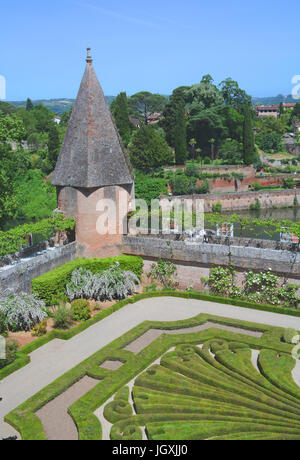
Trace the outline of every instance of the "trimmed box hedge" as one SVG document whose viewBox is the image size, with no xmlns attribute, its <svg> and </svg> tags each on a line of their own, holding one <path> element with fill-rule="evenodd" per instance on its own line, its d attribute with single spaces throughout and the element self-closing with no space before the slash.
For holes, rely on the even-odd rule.
<svg viewBox="0 0 300 460">
<path fill-rule="evenodd" d="M 140 280 L 141 279 L 143 268 L 143 258 L 135 256 L 123 255 L 118 257 L 99 259 L 77 259 L 55 269 L 37 278 L 32 280 L 32 292 L 38 295 L 39 298 L 45 301 L 47 305 L 50 305 L 53 297 L 65 295 L 65 289 L 66 285 L 70 280 L 73 271 L 81 267 L 91 271 L 93 274 L 101 273 L 117 262 L 119 262 L 120 266 L 123 270 L 129 270 L 136 274 Z"/>
<path fill-rule="evenodd" d="M 69 408 L 69 412 L 77 426 L 80 440 L 101 440 L 101 424 L 93 412 L 120 390 L 133 378 L 142 372 L 171 348 L 178 345 L 197 345 L 211 340 L 224 341 L 246 344 L 253 349 L 267 349 L 282 353 L 290 353 L 291 346 L 280 342 L 278 337 L 272 342 L 269 337 L 258 338 L 212 328 L 201 332 L 182 335 L 162 335 L 139 353 L 138 357 L 134 354 L 125 350 L 126 346 L 151 329 L 181 329 L 185 327 L 190 327 L 213 320 L 236 327 L 248 327 L 253 330 L 263 331 L 267 334 L 277 328 L 225 318 L 212 317 L 208 314 L 201 314 L 192 319 L 173 322 L 157 322 L 149 321 L 141 324 L 106 346 L 43 389 L 5 417 L 5 421 L 9 423 L 21 433 L 23 440 L 44 440 L 46 436 L 42 425 L 35 413 L 43 406 L 68 389 L 86 375 L 99 380 L 98 384 Z M 124 364 L 118 371 L 110 371 L 99 367 L 101 363 L 109 359 L 121 360 Z"/>
</svg>

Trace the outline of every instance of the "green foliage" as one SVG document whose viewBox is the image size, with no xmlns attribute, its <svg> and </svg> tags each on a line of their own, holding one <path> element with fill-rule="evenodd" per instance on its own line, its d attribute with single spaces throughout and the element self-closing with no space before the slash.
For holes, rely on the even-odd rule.
<svg viewBox="0 0 300 460">
<path fill-rule="evenodd" d="M 39 323 L 35 326 L 33 327 L 32 332 L 32 336 L 39 337 L 40 337 L 44 336 L 47 332 L 47 319 L 44 319 L 43 321 Z"/>
<path fill-rule="evenodd" d="M 88 300 L 78 299 L 80 300 L 73 300 L 71 304 L 71 312 L 72 316 L 75 321 L 86 321 L 91 318 L 91 311 Z"/>
<path fill-rule="evenodd" d="M 243 157 L 245 165 L 249 165 L 253 164 L 255 158 L 256 152 L 254 141 L 253 125 L 250 106 L 246 105 L 244 111 L 244 119 L 243 142 Z"/>
<path fill-rule="evenodd" d="M 285 329 L 283 335 L 283 340 L 285 343 L 292 344 L 296 345 L 299 341 L 299 334 L 295 329 L 289 328 L 287 329 Z"/>
<path fill-rule="evenodd" d="M 142 199 L 146 201 L 149 207 L 152 200 L 159 198 L 161 194 L 168 195 L 167 182 L 165 178 L 156 177 L 152 177 L 140 171 L 136 170 L 135 173 L 136 178 L 135 179 L 135 193 L 136 199 Z"/>
<path fill-rule="evenodd" d="M 60 145 L 59 132 L 57 127 L 54 123 L 50 126 L 49 130 L 48 151 L 46 162 L 45 161 L 43 170 L 47 173 L 49 173 L 53 171 L 55 167 L 57 160 L 59 152 Z"/>
<path fill-rule="evenodd" d="M 120 135 L 125 145 L 127 146 L 130 140 L 131 129 L 131 125 L 129 117 L 129 113 L 127 96 L 125 92 L 121 92 L 116 98 L 113 102 L 111 106 L 111 111 Z"/>
<path fill-rule="evenodd" d="M 185 112 L 185 105 L 184 92 L 182 88 L 175 89 L 169 101 L 169 102 L 166 106 L 163 119 L 161 124 L 166 133 L 166 139 L 170 146 L 174 147 L 176 164 L 180 165 L 185 164 L 187 157 L 187 130 Z"/>
<path fill-rule="evenodd" d="M 145 123 L 147 126 L 149 122 L 149 117 L 156 112 L 162 112 L 167 102 L 167 98 L 158 94 L 153 94 L 146 91 L 141 92 L 137 93 L 130 97 L 128 101 L 129 109 L 132 115 L 137 117 Z"/>
<path fill-rule="evenodd" d="M 222 211 L 222 204 L 219 200 L 215 205 L 212 206 L 212 211 L 216 213 L 221 213 Z"/>
<path fill-rule="evenodd" d="M 238 165 L 243 164 L 243 147 L 241 143 L 234 139 L 226 139 L 221 146 L 219 150 L 219 155 L 222 160 L 223 164 L 234 165 Z"/>
<path fill-rule="evenodd" d="M 53 315 L 54 326 L 59 329 L 67 329 L 71 327 L 73 320 L 73 316 L 71 311 L 67 306 L 65 302 L 61 302 L 58 306 L 56 306 L 54 310 Z"/>
<path fill-rule="evenodd" d="M 53 297 L 64 295 L 67 283 L 71 280 L 72 273 L 80 267 L 90 271 L 94 274 L 101 273 L 117 262 L 119 262 L 121 270 L 127 270 L 131 271 L 137 275 L 139 279 L 141 279 L 143 268 L 143 260 L 139 257 L 123 255 L 119 257 L 102 259 L 77 259 L 53 270 L 42 276 L 33 280 L 32 281 L 32 288 L 35 293 L 49 305 L 52 304 Z"/>
<path fill-rule="evenodd" d="M 208 280 L 208 284 L 211 293 L 215 295 L 241 299 L 250 302 L 259 304 L 280 305 L 286 308 L 297 308 L 300 300 L 296 295 L 296 287 L 290 284 L 280 285 L 278 277 L 270 272 L 254 273 L 250 271 L 246 273 L 244 282 L 241 288 L 236 285 L 235 280 L 236 272 L 231 269 L 220 267 L 210 269 L 210 275 Z"/>
<path fill-rule="evenodd" d="M 14 340 L 7 340 L 6 343 L 6 359 L 0 359 L 0 369 L 2 369 L 7 366 L 14 362 L 16 358 L 19 347 L 17 342 Z"/>
<path fill-rule="evenodd" d="M 56 305 L 52 314 L 54 325 L 57 329 L 68 329 L 72 326 L 73 320 L 73 316 L 70 309 L 67 306 L 65 302 L 60 302 L 59 305 Z"/>
<path fill-rule="evenodd" d="M 292 381 L 290 373 L 295 361 L 289 355 L 292 346 L 280 342 L 283 330 L 204 314 L 186 321 L 145 323 L 132 330 L 81 363 L 6 416 L 5 420 L 13 425 L 21 434 L 23 439 L 46 439 L 43 427 L 35 413 L 43 406 L 63 393 L 86 374 L 99 380 L 99 384 L 68 409 L 76 424 L 81 440 L 101 440 L 101 426 L 98 419 L 93 415 L 96 409 L 114 394 L 117 401 L 128 402 L 128 391 L 124 387 L 139 374 L 133 395 L 138 417 L 123 418 L 126 412 L 124 405 L 111 405 L 107 415 L 116 419 L 116 411 L 120 416 L 111 434 L 114 439 L 133 437 L 139 440 L 137 426 L 147 426 L 147 432 L 165 439 L 176 439 L 157 430 L 152 431 L 153 427 L 163 423 L 168 418 L 169 425 L 182 435 L 180 424 L 185 414 L 184 429 L 190 439 L 189 422 L 193 426 L 200 422 L 205 432 L 205 438 L 217 435 L 214 431 L 207 432 L 207 427 L 213 423 L 219 425 L 221 437 L 231 421 L 227 417 L 235 417 L 235 422 L 242 421 L 251 413 L 254 433 L 259 424 L 255 420 L 264 416 L 264 425 L 269 425 L 269 435 L 273 432 L 273 418 L 279 421 L 278 435 L 284 429 L 284 436 L 289 436 L 290 426 L 298 422 L 298 387 L 290 388 Z M 254 337 L 213 328 L 192 334 L 164 335 L 145 348 L 137 360 L 135 355 L 124 352 L 124 347 L 152 329 L 172 330 L 200 326 L 208 322 L 264 333 L 261 338 Z M 127 361 L 118 371 L 112 372 L 99 368 L 99 364 L 109 359 Z M 251 361 L 251 349 L 260 350 L 259 365 L 264 378 L 257 373 Z M 196 299 L 196 294 L 172 293 L 160 293 L 152 296 L 170 296 Z M 164 355 L 160 366 L 149 367 L 157 358 Z M 238 435 L 251 436 L 238 426 Z M 129 299 L 129 303 L 148 296 L 137 296 L 135 300 Z M 229 404 L 232 413 L 228 414 L 225 402 Z M 148 400 L 148 410 L 142 411 Z M 199 421 L 199 403 L 202 414 Z M 198 345 L 203 344 L 202 351 Z M 172 348 L 172 352 L 165 355 Z"/>
<path fill-rule="evenodd" d="M 11 142 L 19 142 L 25 138 L 26 134 L 25 128 L 23 122 L 15 114 L 3 116 L 0 112 L 0 143 Z"/>
<path fill-rule="evenodd" d="M 158 263 L 152 264 L 151 269 L 148 275 L 152 280 L 160 282 L 163 286 L 169 288 L 173 288 L 177 286 L 178 282 L 173 278 L 177 273 L 177 269 L 176 265 L 170 262 L 166 261 L 160 259 Z"/>
<path fill-rule="evenodd" d="M 265 152 L 269 153 L 276 152 L 274 153 L 279 152 L 283 150 L 282 141 L 282 135 L 277 133 L 269 133 L 257 137 L 256 141 L 259 147 Z"/>
<path fill-rule="evenodd" d="M 27 171 L 16 183 L 15 186 L 16 200 L 18 204 L 14 217 L 17 221 L 20 220 L 26 221 L 43 219 L 51 216 L 53 210 L 57 208 L 57 202 L 56 189 L 51 185 L 50 181 L 46 181 L 43 174 L 39 169 Z"/>
<path fill-rule="evenodd" d="M 250 210 L 260 210 L 261 208 L 261 203 L 259 199 L 257 198 L 255 201 L 255 203 L 252 203 L 250 206 Z"/>
<path fill-rule="evenodd" d="M 130 158 L 133 166 L 143 171 L 147 171 L 161 167 L 161 166 L 171 164 L 173 161 L 173 157 L 170 149 L 167 143 L 152 126 L 142 126 L 139 130 L 134 133 L 132 140 L 129 146 Z"/>
<path fill-rule="evenodd" d="M 19 251 L 22 246 L 26 246 L 26 235 L 31 234 L 37 234 L 46 241 L 57 231 L 66 231 L 74 228 L 75 224 L 74 219 L 64 219 L 63 215 L 58 214 L 54 217 L 48 218 L 35 223 L 27 224 L 17 227 L 6 232 L 0 232 L 0 257 Z"/>
</svg>

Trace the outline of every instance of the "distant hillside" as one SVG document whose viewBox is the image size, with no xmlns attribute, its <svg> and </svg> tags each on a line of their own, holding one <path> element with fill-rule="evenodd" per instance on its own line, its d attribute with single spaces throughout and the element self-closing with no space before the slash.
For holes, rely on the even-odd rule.
<svg viewBox="0 0 300 460">
<path fill-rule="evenodd" d="M 38 100 L 32 101 L 34 105 L 42 105 L 51 110 L 55 113 L 60 115 L 66 111 L 69 111 L 74 104 L 75 100 L 73 99 L 51 99 L 49 100 Z M 11 104 L 16 107 L 22 107 L 26 106 L 26 101 L 10 101 L 10 105 Z M 115 97 L 113 96 L 107 96 L 106 98 L 108 102 L 109 106 Z"/>
<path fill-rule="evenodd" d="M 293 99 L 292 95 L 287 96 L 281 95 L 279 95 L 275 97 L 270 97 L 256 98 L 254 97 L 252 98 L 253 104 L 270 105 L 284 103 L 293 103 L 298 102 Z"/>
</svg>

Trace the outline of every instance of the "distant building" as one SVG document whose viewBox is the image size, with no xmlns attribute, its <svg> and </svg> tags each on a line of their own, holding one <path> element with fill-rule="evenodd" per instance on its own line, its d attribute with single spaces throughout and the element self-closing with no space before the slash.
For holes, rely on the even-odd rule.
<svg viewBox="0 0 300 460">
<path fill-rule="evenodd" d="M 54 122 L 57 124 L 60 124 L 61 120 L 61 117 L 58 115 L 57 114 L 54 118 Z"/>
<path fill-rule="evenodd" d="M 272 116 L 276 118 L 278 118 L 280 114 L 279 110 L 281 105 L 277 104 L 273 104 L 273 105 L 266 106 L 260 105 L 262 106 L 255 106 L 254 108 L 259 118 L 266 116 Z M 294 108 L 296 104 L 294 103 L 284 103 L 283 105 L 284 109 L 287 109 Z"/>
<path fill-rule="evenodd" d="M 280 117 L 279 116 L 279 105 L 272 105 L 268 106 L 255 106 L 255 110 L 259 118 L 266 116 L 272 116 L 276 118 Z"/>
</svg>

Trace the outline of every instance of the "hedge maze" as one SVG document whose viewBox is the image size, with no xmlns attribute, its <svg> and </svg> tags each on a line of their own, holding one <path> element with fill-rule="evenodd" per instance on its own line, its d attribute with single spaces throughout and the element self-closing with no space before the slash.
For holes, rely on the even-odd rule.
<svg viewBox="0 0 300 460">
<path fill-rule="evenodd" d="M 67 409 L 76 426 L 79 440 L 97 440 L 106 439 L 102 434 L 103 423 L 108 424 L 110 440 L 140 440 L 145 439 L 166 440 L 221 439 L 300 439 L 300 389 L 293 379 L 292 371 L 297 363 L 291 354 L 292 346 L 282 342 L 284 329 L 213 316 L 201 314 L 189 320 L 173 322 L 146 322 L 138 326 L 104 348 L 54 382 L 6 416 L 5 420 L 16 428 L 24 439 L 42 440 L 47 438 L 43 425 L 36 412 L 65 392 L 86 376 L 96 380 L 96 386 Z M 128 351 L 127 346 L 151 330 L 161 330 L 161 334 L 137 353 Z M 99 408 L 103 408 L 104 418 L 99 417 Z M 188 328 L 195 331 L 200 325 L 204 326 L 196 332 L 188 332 Z M 117 366 L 110 365 L 116 361 Z"/>
</svg>

